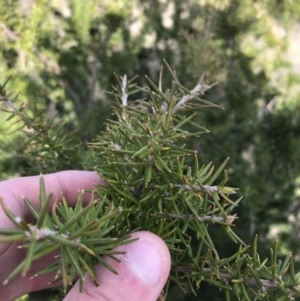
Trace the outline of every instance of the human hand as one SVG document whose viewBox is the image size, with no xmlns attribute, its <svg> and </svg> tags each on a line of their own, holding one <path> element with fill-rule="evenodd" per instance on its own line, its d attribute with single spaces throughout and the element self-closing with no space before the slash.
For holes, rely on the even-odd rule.
<svg viewBox="0 0 300 301">
<path fill-rule="evenodd" d="M 79 283 L 76 283 L 63 301 L 106 301 L 110 300 L 119 301 L 154 301 L 158 298 L 169 275 L 171 261 L 168 249 L 164 242 L 157 236 L 149 232 L 136 232 L 131 236 L 140 238 L 139 240 L 127 245 L 116 248 L 127 253 L 119 256 L 120 263 L 106 257 L 106 261 L 118 272 L 117 276 L 99 263 L 95 270 L 100 284 L 97 288 L 86 273 L 83 292 L 79 293 Z M 61 283 L 49 284 L 54 278 L 55 273 L 32 278 L 35 274 L 53 261 L 53 253 L 34 262 L 31 269 L 24 277 L 18 276 L 6 285 L 2 284 L 7 276 L 23 259 L 25 255 L 24 250 L 17 248 L 17 243 L 11 244 L 0 244 L 0 300 L 10 301 L 30 292 L 61 285 Z M 60 200 L 62 193 L 70 205 L 75 205 L 78 191 L 84 189 L 94 189 L 94 183 L 105 185 L 96 173 L 83 171 L 65 171 L 44 176 L 45 186 L 48 192 L 53 192 L 53 200 Z M 0 193 L 7 207 L 17 216 L 29 221 L 31 217 L 28 209 L 23 200 L 23 196 L 30 200 L 35 206 L 39 206 L 39 176 L 16 178 L 0 182 Z M 0 207 L 0 228 L 11 228 L 15 227 Z M 84 199 L 87 204 L 90 199 L 90 194 L 85 194 Z"/>
</svg>

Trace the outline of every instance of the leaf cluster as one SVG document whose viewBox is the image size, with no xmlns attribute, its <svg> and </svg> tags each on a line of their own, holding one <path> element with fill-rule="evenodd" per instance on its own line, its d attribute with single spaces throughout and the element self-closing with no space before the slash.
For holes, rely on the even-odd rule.
<svg viewBox="0 0 300 301">
<path fill-rule="evenodd" d="M 36 101 L 32 101 L 18 105 L 17 106 L 19 95 L 15 93 L 6 91 L 6 86 L 12 77 L 9 77 L 4 84 L 0 86 L 0 105 L 2 102 L 1 110 L 7 114 L 6 122 L 10 125 L 7 130 L 8 134 L 19 133 L 23 133 L 17 138 L 22 139 L 22 143 L 15 150 L 17 157 L 21 160 L 26 161 L 26 166 L 36 166 L 30 173 L 48 173 L 66 169 L 79 169 L 84 167 L 80 158 L 83 157 L 84 150 L 79 146 L 79 142 L 75 140 L 73 135 L 67 132 L 65 122 L 58 119 L 56 115 L 51 118 L 47 117 L 47 109 L 39 107 Z M 26 169 L 26 174 L 29 175 Z M 16 155 L 14 159 L 16 160 Z"/>
<path fill-rule="evenodd" d="M 57 270 L 57 279 L 62 278 L 65 288 L 73 281 L 75 275 L 80 276 L 82 289 L 84 271 L 88 272 L 96 284 L 99 284 L 92 270 L 96 261 L 102 262 L 107 268 L 112 269 L 101 256 L 107 255 L 114 259 L 119 260 L 112 249 L 119 245 L 132 242 L 128 233 L 138 230 L 146 230 L 157 234 L 164 240 L 170 250 L 172 261 L 171 273 L 164 292 L 167 293 L 171 280 L 185 291 L 191 291 L 195 293 L 203 281 L 215 286 L 224 291 L 227 301 L 231 300 L 232 292 L 241 300 L 291 300 L 299 296 L 298 280 L 295 274 L 293 260 L 291 254 L 282 262 L 277 255 L 277 241 L 271 252 L 271 260 L 261 261 L 257 251 L 257 240 L 253 242 L 252 255 L 248 247 L 233 231 L 236 217 L 233 211 L 242 198 L 232 199 L 237 189 L 225 185 L 228 178 L 225 168 L 228 158 L 216 170 L 212 164 L 200 165 L 195 151 L 185 147 L 185 140 L 189 137 L 197 137 L 209 131 L 193 121 L 194 114 L 188 112 L 221 107 L 203 99 L 203 95 L 211 86 L 204 84 L 204 76 L 201 76 L 193 89 L 189 90 L 181 84 L 172 68 L 164 62 L 172 78 L 171 89 L 162 91 L 162 70 L 158 86 L 146 77 L 149 87 L 145 88 L 136 87 L 133 80 L 127 82 L 127 77 L 117 77 L 118 86 L 114 88 L 112 94 L 116 100 L 114 109 L 117 119 L 108 121 L 106 129 L 90 146 L 94 162 L 94 168 L 109 185 L 95 188 L 95 194 L 98 200 L 83 208 L 81 193 L 78 197 L 78 202 L 75 208 L 69 208 L 64 198 L 60 205 L 52 207 L 52 214 L 48 214 L 52 196 L 46 196 L 44 185 L 41 179 L 41 190 L 40 209 L 33 207 L 29 200 L 24 201 L 36 219 L 36 225 L 32 226 L 21 220 L 8 210 L 2 201 L 2 206 L 7 215 L 15 224 L 17 229 L 10 230 L 0 229 L 1 242 L 25 241 L 24 247 L 28 250 L 27 257 L 8 278 L 8 280 L 20 273 L 26 273 L 30 268 L 32 261 L 53 250 L 60 250 L 60 257 L 55 263 L 39 273 Z M 218 227 L 232 240 L 237 244 L 236 252 L 227 258 L 221 258 L 210 234 L 211 227 Z M 128 97 L 139 90 L 149 97 L 128 103 Z M 186 124 L 195 127 L 194 133 L 185 129 Z M 190 157 L 194 158 L 194 167 L 187 164 Z"/>
<path fill-rule="evenodd" d="M 55 257 L 54 262 L 44 269 L 37 273 L 34 278 L 51 272 L 57 272 L 54 281 L 62 280 L 65 291 L 74 281 L 78 276 L 80 281 L 80 290 L 83 290 L 84 278 L 84 273 L 87 271 L 96 286 L 100 285 L 94 271 L 94 266 L 100 262 L 106 266 L 112 273 L 118 273 L 101 257 L 104 255 L 108 256 L 119 262 L 119 259 L 114 255 L 121 254 L 123 252 L 111 250 L 116 247 L 135 241 L 137 239 L 130 239 L 130 235 L 124 231 L 118 231 L 118 238 L 110 238 L 109 236 L 122 212 L 122 208 L 115 208 L 113 203 L 109 202 L 107 198 L 102 198 L 101 201 L 91 201 L 87 206 L 83 206 L 83 192 L 79 193 L 77 202 L 74 208 L 69 207 L 66 200 L 62 195 L 62 201 L 58 206 L 55 202 L 50 211 L 50 204 L 52 200 L 52 195 L 47 196 L 43 179 L 41 176 L 40 181 L 40 209 L 36 208 L 28 199 L 24 198 L 24 201 L 29 210 L 36 220 L 36 225 L 29 224 L 21 218 L 13 214 L 6 206 L 2 199 L 0 199 L 1 206 L 6 214 L 16 227 L 15 229 L 0 229 L 0 234 L 5 237 L 0 237 L 0 243 L 10 243 L 15 241 L 22 242 L 20 248 L 25 248 L 27 252 L 26 258 L 9 274 L 4 282 L 4 285 L 21 273 L 25 276 L 34 261 L 58 250 L 60 255 Z"/>
</svg>

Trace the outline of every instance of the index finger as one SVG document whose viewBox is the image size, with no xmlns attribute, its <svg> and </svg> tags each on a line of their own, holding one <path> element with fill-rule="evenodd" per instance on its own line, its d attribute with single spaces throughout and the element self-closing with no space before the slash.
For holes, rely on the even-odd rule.
<svg viewBox="0 0 300 301">
<path fill-rule="evenodd" d="M 95 184 L 105 185 L 104 181 L 100 179 L 96 172 L 82 171 L 65 171 L 56 173 L 44 175 L 43 177 L 45 184 L 47 194 L 53 193 L 52 201 L 61 201 L 61 194 L 65 197 L 69 205 L 72 206 L 76 204 L 78 191 L 88 189 L 95 189 Z M 15 178 L 0 182 L 0 193 L 6 206 L 16 215 L 26 220 L 30 217 L 30 213 L 22 198 L 26 197 L 35 207 L 39 208 L 39 190 L 40 176 L 31 176 L 29 177 L 25 177 Z M 0 207 L 0 228 L 12 227 L 13 223 L 9 219 Z M 84 193 L 84 200 L 88 202 L 92 196 L 88 193 Z"/>
</svg>

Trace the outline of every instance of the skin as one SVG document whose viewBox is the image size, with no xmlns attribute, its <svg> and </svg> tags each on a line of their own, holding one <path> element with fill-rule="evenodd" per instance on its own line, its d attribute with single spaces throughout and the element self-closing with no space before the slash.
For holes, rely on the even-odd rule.
<svg viewBox="0 0 300 301">
<path fill-rule="evenodd" d="M 100 264 L 96 266 L 96 273 L 100 283 L 99 287 L 95 286 L 87 274 L 85 278 L 84 292 L 80 293 L 78 287 L 79 283 L 76 283 L 63 301 L 113 301 L 136 301 L 140 300 L 149 301 L 156 301 L 164 286 L 169 274 L 171 263 L 169 251 L 164 242 L 157 236 L 149 232 L 137 232 L 132 235 L 140 239 L 128 245 L 117 248 L 127 253 L 119 256 L 121 263 L 115 262 L 109 258 L 105 259 L 118 271 L 118 276 L 112 273 Z M 54 278 L 54 273 L 30 279 L 35 273 L 51 263 L 55 254 L 50 254 L 45 258 L 36 261 L 29 272 L 24 277 L 19 276 L 6 285 L 2 284 L 6 277 L 18 264 L 24 257 L 24 251 L 17 248 L 17 243 L 12 244 L 0 244 L 0 300 L 11 301 L 27 293 L 61 285 L 61 283 L 49 284 Z M 106 185 L 95 172 L 77 171 L 65 171 L 43 176 L 48 193 L 53 192 L 53 200 L 60 200 L 62 193 L 71 206 L 75 204 L 78 190 L 87 189 L 94 189 L 94 184 Z M 38 207 L 39 201 L 39 176 L 30 177 L 16 178 L 0 182 L 0 193 L 7 207 L 16 215 L 28 221 L 33 220 L 23 201 L 23 195 Z M 16 227 L 6 216 L 0 207 L 0 228 L 11 228 Z M 90 200 L 90 194 L 85 193 L 84 200 L 87 204 Z"/>
</svg>

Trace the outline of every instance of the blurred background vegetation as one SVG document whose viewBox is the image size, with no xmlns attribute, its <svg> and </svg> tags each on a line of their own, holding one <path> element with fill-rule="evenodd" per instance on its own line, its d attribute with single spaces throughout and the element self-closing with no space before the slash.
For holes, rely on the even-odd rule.
<svg viewBox="0 0 300 301">
<path fill-rule="evenodd" d="M 183 85 L 192 88 L 202 72 L 206 70 L 206 82 L 210 84 L 217 81 L 218 85 L 208 92 L 207 99 L 226 107 L 225 111 L 206 111 L 197 115 L 197 122 L 209 129 L 212 133 L 190 141 L 190 146 L 198 151 L 199 161 L 205 164 L 211 161 L 217 166 L 227 157 L 231 157 L 227 170 L 229 175 L 229 186 L 239 187 L 244 198 L 237 211 L 238 217 L 236 231 L 245 242 L 251 244 L 255 233 L 259 234 L 259 251 L 262 257 L 267 257 L 273 240 L 279 238 L 281 256 L 293 251 L 298 270 L 300 270 L 300 46 L 300 1 L 293 0 L 96 0 L 2 0 L 0 7 L 0 83 L 12 76 L 7 88 L 19 96 L 19 103 L 24 102 L 29 113 L 46 108 L 47 118 L 61 121 L 59 126 L 54 125 L 52 130 L 45 133 L 38 147 L 27 142 L 35 131 L 43 131 L 39 128 L 11 133 L 18 128 L 10 121 L 5 121 L 7 114 L 0 111 L 0 179 L 70 169 L 89 169 L 89 154 L 86 145 L 103 130 L 106 118 L 111 118 L 111 98 L 107 93 L 115 83 L 113 72 L 119 75 L 127 74 L 129 78 L 138 75 L 137 83 L 141 86 L 145 84 L 144 74 L 157 82 L 158 74 L 164 57 L 175 70 Z M 224 294 L 210 285 L 202 285 L 198 297 L 183 293 L 176 287 L 171 288 L 168 300 L 177 301 L 224 301 Z M 237 247 L 225 239 L 222 234 L 215 232 L 213 236 L 215 244 L 221 255 L 225 257 L 234 252 Z M 55 291 L 45 291 L 32 294 L 21 300 L 34 301 L 60 300 L 61 296 Z M 66 133 L 64 147 L 57 142 L 57 138 L 62 132 Z"/>
</svg>

